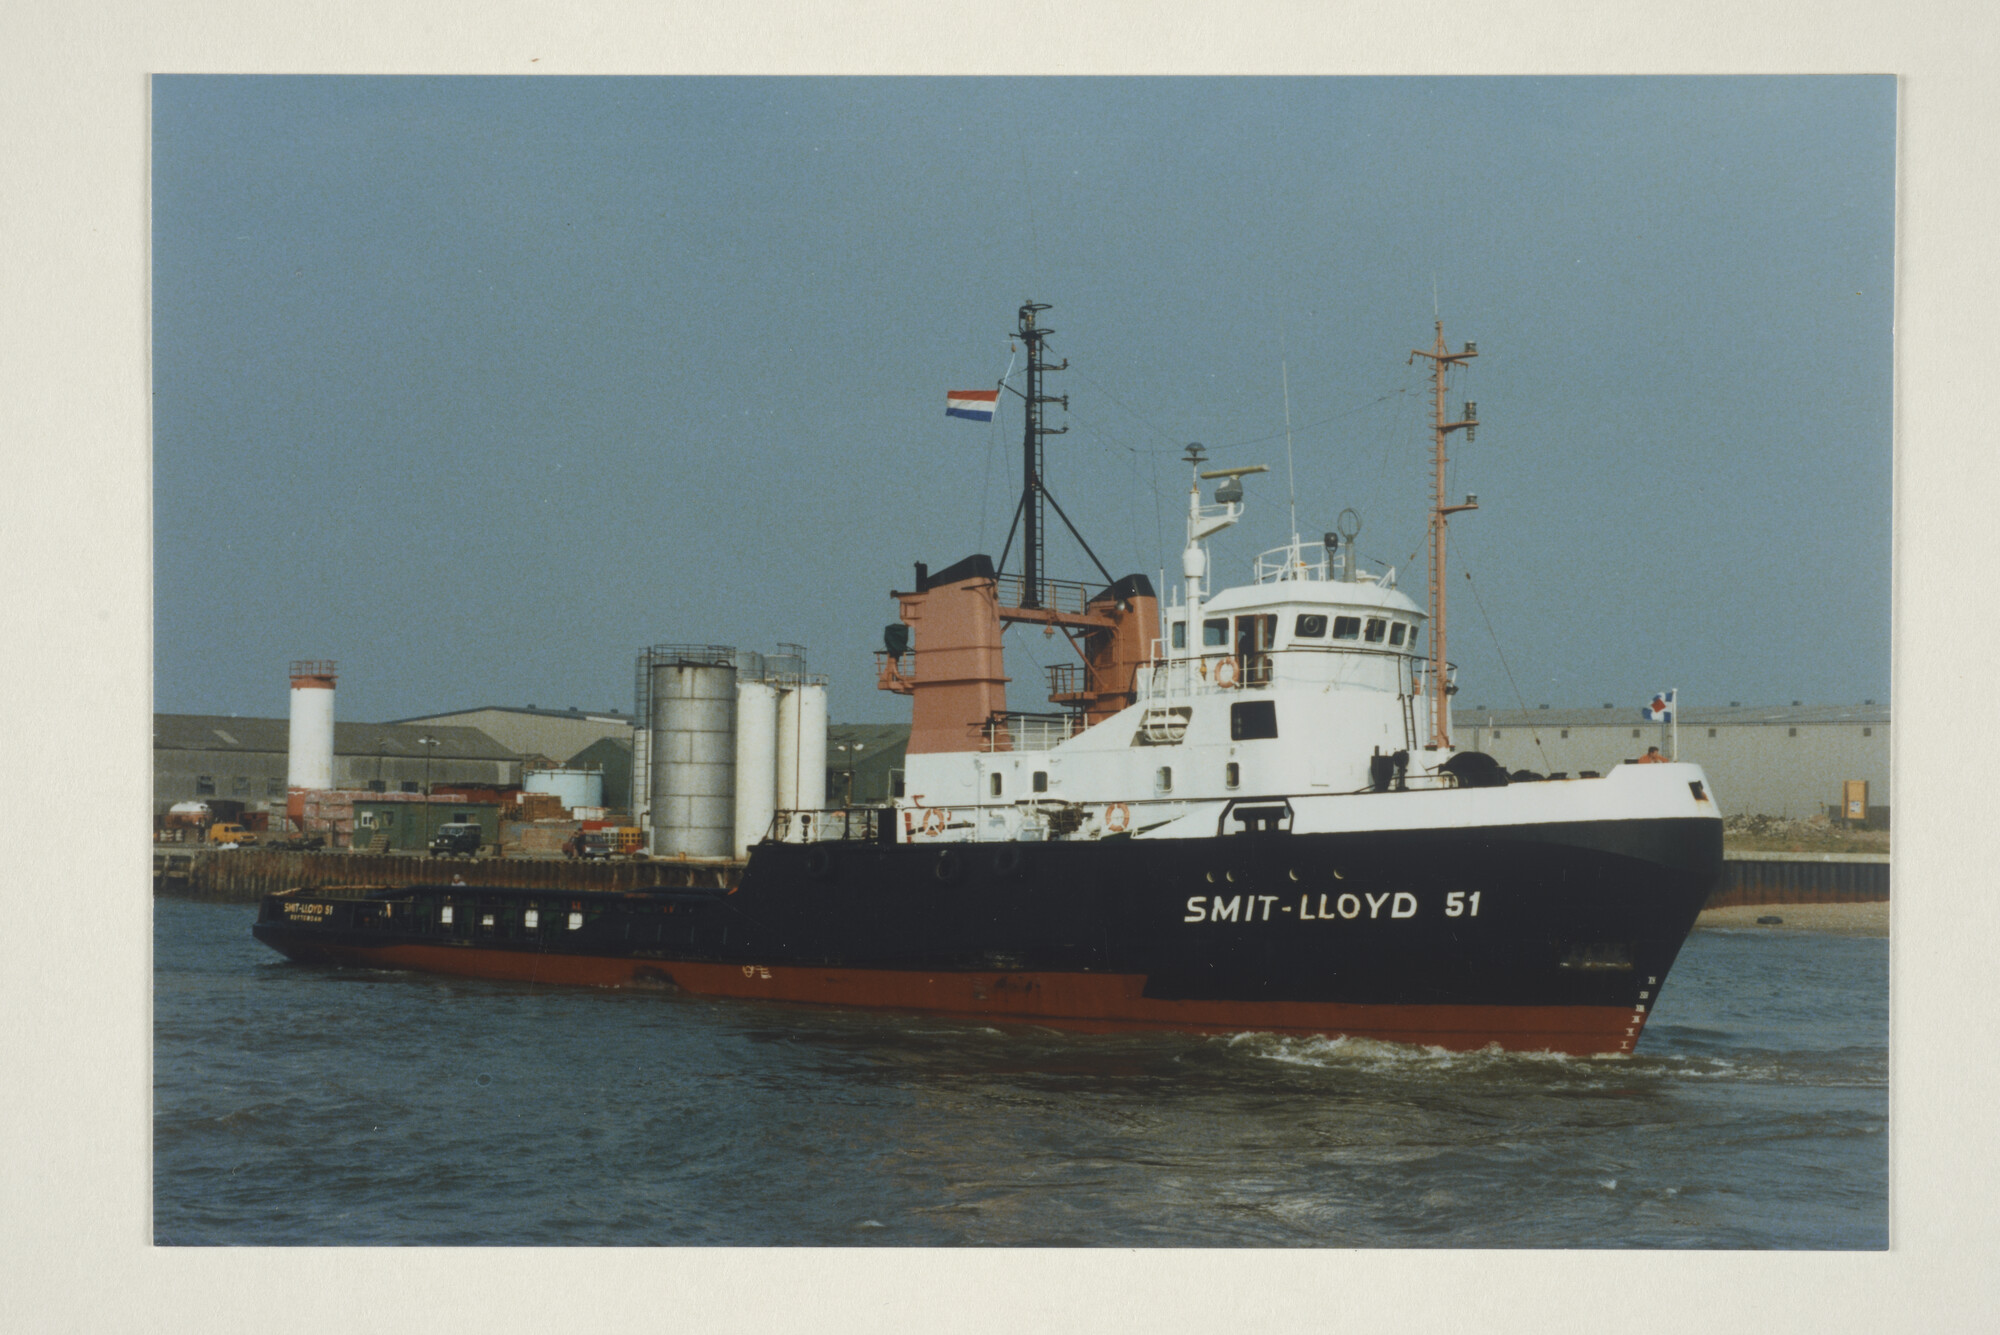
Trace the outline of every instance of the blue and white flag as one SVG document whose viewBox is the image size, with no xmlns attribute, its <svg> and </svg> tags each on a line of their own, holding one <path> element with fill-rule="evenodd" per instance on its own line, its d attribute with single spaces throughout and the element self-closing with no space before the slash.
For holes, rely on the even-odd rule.
<svg viewBox="0 0 2000 1335">
<path fill-rule="evenodd" d="M 1654 695 L 1649 706 L 1642 709 L 1642 720 L 1649 722 L 1672 722 L 1676 706 L 1674 690 Z"/>
<path fill-rule="evenodd" d="M 998 390 L 975 390 L 971 391 L 947 391 L 947 416 L 990 423 L 994 418 L 998 395 Z"/>
</svg>

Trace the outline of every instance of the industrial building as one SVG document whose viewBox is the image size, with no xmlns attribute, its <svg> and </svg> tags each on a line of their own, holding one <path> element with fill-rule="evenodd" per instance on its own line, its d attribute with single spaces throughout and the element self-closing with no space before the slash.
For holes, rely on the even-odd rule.
<svg viewBox="0 0 2000 1335">
<path fill-rule="evenodd" d="M 531 704 L 525 707 L 491 705 L 391 721 L 392 725 L 453 726 L 476 728 L 530 764 L 563 764 L 606 737 L 631 741 L 634 719 L 617 710 L 545 709 Z"/>
<path fill-rule="evenodd" d="M 159 816 L 177 802 L 220 800 L 242 802 L 244 810 L 283 812 L 286 802 L 291 726 L 289 720 L 210 715 L 154 714 L 154 812 Z M 352 723 L 332 723 L 332 781 L 320 786 L 358 791 L 415 793 L 450 784 L 508 787 L 521 781 L 521 759 L 478 728 Z"/>
<path fill-rule="evenodd" d="M 1891 800 L 1890 710 L 1871 701 L 1858 706 L 1765 706 L 1681 707 L 1677 725 L 1678 758 L 1704 767 L 1724 814 L 1806 818 L 1841 807 L 1844 781 L 1865 781 L 1870 824 L 1887 825 Z M 1674 750 L 1676 728 L 1643 721 L 1637 708 L 1605 705 L 1597 709 L 1490 710 L 1478 705 L 1454 709 L 1456 744 L 1493 755 L 1508 771 L 1525 770 L 1541 774 L 1603 772 L 1624 761 L 1635 760 L 1656 744 L 1667 754 Z"/>
</svg>

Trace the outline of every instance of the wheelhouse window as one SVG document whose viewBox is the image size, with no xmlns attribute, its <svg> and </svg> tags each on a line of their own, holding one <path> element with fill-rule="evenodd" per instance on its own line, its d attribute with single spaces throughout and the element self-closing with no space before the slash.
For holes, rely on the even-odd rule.
<svg viewBox="0 0 2000 1335">
<path fill-rule="evenodd" d="M 1333 625 L 1333 638 L 1337 640 L 1356 640 L 1361 636 L 1361 621 L 1359 617 L 1345 616 L 1336 616 Z"/>
<path fill-rule="evenodd" d="M 1003 777 L 1001 773 L 995 772 L 989 776 L 990 795 L 996 797 L 1001 796 L 1003 791 Z"/>
<path fill-rule="evenodd" d="M 1270 700 L 1240 701 L 1231 705 L 1230 731 L 1232 740 L 1239 741 L 1277 738 L 1278 734 L 1275 702 Z"/>
<path fill-rule="evenodd" d="M 1048 775 L 1046 771 L 1034 771 L 1032 775 L 1032 791 L 1036 793 L 1045 793 L 1048 789 Z"/>
<path fill-rule="evenodd" d="M 1155 787 L 1158 793 L 1168 793 L 1172 791 L 1172 770 L 1170 766 L 1163 766 L 1157 769 Z"/>
<path fill-rule="evenodd" d="M 1391 646 L 1399 646 L 1404 645 L 1407 626 L 1403 623 L 1399 622 L 1391 624 L 1389 642 Z"/>
<path fill-rule="evenodd" d="M 1225 771 L 1225 786 L 1232 790 L 1238 788 L 1240 783 L 1240 768 L 1238 762 L 1226 762 Z"/>
<path fill-rule="evenodd" d="M 1177 650 L 1187 648 L 1187 625 L 1185 620 L 1177 619 L 1170 622 L 1171 647 Z"/>
<path fill-rule="evenodd" d="M 1367 621 L 1365 638 L 1368 643 L 1380 643 L 1385 640 L 1387 632 L 1387 623 L 1385 619 L 1379 618 L 1371 618 Z"/>
<path fill-rule="evenodd" d="M 1226 648 L 1228 644 L 1229 624 L 1226 618 L 1204 619 L 1203 626 L 1203 647 Z"/>
<path fill-rule="evenodd" d="M 1328 618 L 1323 614 L 1301 614 L 1296 618 L 1293 635 L 1295 639 L 1322 639 L 1326 636 Z"/>
</svg>

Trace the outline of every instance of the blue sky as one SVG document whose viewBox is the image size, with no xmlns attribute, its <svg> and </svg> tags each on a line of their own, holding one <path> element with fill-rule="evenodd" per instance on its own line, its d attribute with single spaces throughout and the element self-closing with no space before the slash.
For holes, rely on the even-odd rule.
<svg viewBox="0 0 2000 1335">
<path fill-rule="evenodd" d="M 1890 418 L 1895 88 L 1889 77 L 1306 79 L 437 79 L 168 76 L 154 81 L 155 707 L 282 716 L 289 659 L 339 659 L 344 719 L 384 719 L 489 703 L 630 707 L 632 654 L 649 642 L 806 643 L 842 720 L 896 720 L 902 702 L 872 690 L 869 657 L 913 564 L 999 550 L 1017 493 L 1018 417 L 985 428 L 944 418 L 943 391 L 993 383 L 1021 300 L 1047 301 L 1070 430 L 1048 446 L 1052 489 L 1114 574 L 1175 565 L 1188 442 L 1274 472 L 1250 482 L 1250 518 L 1215 546 L 1223 576 L 1287 537 L 1284 381 L 1289 379 L 1300 530 L 1311 538 L 1350 505 L 1362 514 L 1361 551 L 1421 599 L 1426 443 L 1423 369 L 1406 364 L 1441 313 L 1448 341 L 1481 348 L 1452 391 L 1481 405 L 1477 442 L 1455 444 L 1452 493 L 1478 492 L 1482 509 L 1453 523 L 1451 646 L 1469 704 L 1629 704 L 1676 685 L 1685 704 L 1887 701 L 1890 669 Z M 1062 643 L 1014 630 L 1017 708 Z M 1054 573 L 1087 574 L 1081 553 L 1053 539 Z"/>
</svg>

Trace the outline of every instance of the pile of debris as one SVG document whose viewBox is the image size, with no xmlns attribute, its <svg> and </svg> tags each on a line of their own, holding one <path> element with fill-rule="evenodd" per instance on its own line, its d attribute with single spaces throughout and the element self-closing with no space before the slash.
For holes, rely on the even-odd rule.
<svg viewBox="0 0 2000 1335">
<path fill-rule="evenodd" d="M 1745 851 L 1772 851 L 1854 853 L 1886 853 L 1889 849 L 1888 831 L 1862 829 L 1836 823 L 1823 813 L 1804 818 L 1790 818 L 1759 813 L 1727 816 L 1723 822 L 1725 848 Z"/>
</svg>

